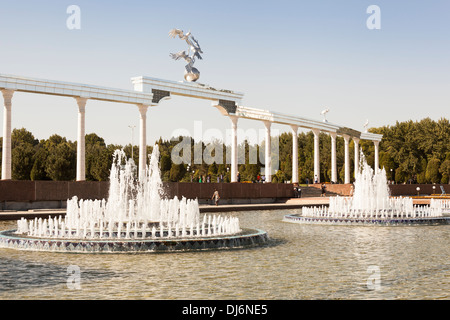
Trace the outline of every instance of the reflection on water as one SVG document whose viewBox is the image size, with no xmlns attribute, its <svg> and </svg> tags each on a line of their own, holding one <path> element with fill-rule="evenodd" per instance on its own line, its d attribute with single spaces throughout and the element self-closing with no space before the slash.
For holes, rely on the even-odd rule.
<svg viewBox="0 0 450 320">
<path fill-rule="evenodd" d="M 9 249 L 0 249 L 0 299 L 7 299 L 331 299 L 449 299 L 450 277 L 450 226 L 382 227 L 360 227 L 304 225 L 281 222 L 283 216 L 296 210 L 278 211 L 255 211 L 228 213 L 241 219 L 241 227 L 265 229 L 274 241 L 268 247 L 243 250 L 175 253 L 163 254 L 104 254 L 90 255 L 17 251 Z M 80 266 L 81 290 L 67 288 L 67 268 L 70 264 Z M 367 285 L 373 275 L 368 271 L 370 266 L 376 266 L 379 271 L 378 278 L 380 286 L 375 289 Z M 14 222 L 1 222 L 0 230 L 14 228 Z"/>
</svg>

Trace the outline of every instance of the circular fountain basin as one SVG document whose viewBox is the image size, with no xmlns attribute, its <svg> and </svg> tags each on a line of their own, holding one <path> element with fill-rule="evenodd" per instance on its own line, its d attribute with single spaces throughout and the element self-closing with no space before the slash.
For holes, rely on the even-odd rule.
<svg viewBox="0 0 450 320">
<path fill-rule="evenodd" d="M 31 237 L 15 234 L 15 230 L 0 231 L 0 248 L 8 248 L 21 250 L 54 252 L 73 253 L 147 253 L 170 252 L 181 252 L 232 249 L 241 249 L 261 246 L 267 244 L 269 237 L 265 231 L 257 229 L 243 229 L 239 234 L 205 237 L 180 238 L 114 239 L 77 239 L 47 238 Z"/>
<path fill-rule="evenodd" d="M 350 218 L 312 217 L 304 217 L 300 214 L 292 214 L 284 216 L 283 221 L 288 222 L 302 224 L 336 225 L 366 226 L 392 226 L 425 225 L 433 225 L 450 224 L 450 217 L 428 217 L 406 218 L 357 218 Z"/>
</svg>

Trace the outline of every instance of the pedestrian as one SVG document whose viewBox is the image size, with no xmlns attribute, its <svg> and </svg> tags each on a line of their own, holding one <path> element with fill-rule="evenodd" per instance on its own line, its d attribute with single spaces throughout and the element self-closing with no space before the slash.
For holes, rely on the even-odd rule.
<svg viewBox="0 0 450 320">
<path fill-rule="evenodd" d="M 216 207 L 217 205 L 218 207 L 218 204 L 220 197 L 219 193 L 217 189 L 215 189 L 214 193 L 211 199 L 214 199 Z"/>
<path fill-rule="evenodd" d="M 240 182 L 240 174 L 238 171 L 237 176 L 237 182 Z"/>
<path fill-rule="evenodd" d="M 294 197 L 297 198 L 298 198 L 298 189 L 296 185 L 295 184 L 293 188 L 294 192 Z"/>
<path fill-rule="evenodd" d="M 317 184 L 318 182 L 318 177 L 316 174 L 314 178 L 314 183 Z"/>
<path fill-rule="evenodd" d="M 326 188 L 325 184 L 322 184 L 321 189 L 321 196 L 324 197 L 325 197 L 326 193 Z"/>
</svg>

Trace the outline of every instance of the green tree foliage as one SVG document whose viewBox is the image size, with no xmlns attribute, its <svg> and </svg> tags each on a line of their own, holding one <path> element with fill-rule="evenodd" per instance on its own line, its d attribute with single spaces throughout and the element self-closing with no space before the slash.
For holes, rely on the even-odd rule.
<svg viewBox="0 0 450 320">
<path fill-rule="evenodd" d="M 38 144 L 38 140 L 36 140 L 32 133 L 23 128 L 19 129 L 15 129 L 12 131 L 11 138 L 12 148 L 11 155 L 12 161 L 11 165 L 12 169 L 12 179 L 17 180 L 29 180 L 31 176 L 31 172 L 34 164 L 33 157 L 35 151 L 34 147 Z"/>
<path fill-rule="evenodd" d="M 435 167 L 438 161 L 442 166 L 450 149 L 450 123 L 448 119 L 442 118 L 435 122 L 428 117 L 420 121 L 415 121 L 398 122 L 393 126 L 386 126 L 379 128 L 372 128 L 370 132 L 383 134 L 383 138 L 380 144 L 380 165 L 383 165 L 381 153 L 383 152 L 389 154 L 389 168 L 395 170 L 395 180 L 397 183 L 420 182 L 429 182 L 439 180 L 438 177 L 445 178 L 443 173 L 440 172 L 440 168 L 436 171 Z M 386 168 L 388 179 L 391 179 L 390 173 Z M 431 166 L 429 163 L 433 160 Z"/>
<path fill-rule="evenodd" d="M 444 118 L 436 121 L 427 118 L 420 121 L 397 122 L 396 125 L 370 129 L 370 132 L 383 134 L 383 138 L 380 144 L 379 159 L 380 167 L 385 168 L 388 180 L 394 180 L 398 183 L 450 183 L 450 121 Z M 57 135 L 38 141 L 32 133 L 23 128 L 12 130 L 12 179 L 52 180 L 74 180 L 76 172 L 76 143 Z M 200 141 L 194 142 L 191 138 L 189 172 L 187 172 L 187 164 L 174 165 L 171 160 L 171 151 L 184 137 L 178 139 L 168 140 L 159 139 L 158 144 L 160 151 L 160 167 L 164 181 L 190 181 L 192 175 L 194 181 L 198 181 L 199 176 L 205 177 L 209 174 L 212 182 L 216 182 L 218 176 L 223 175 L 225 183 L 230 181 L 230 166 L 226 161 L 230 156 L 230 149 L 219 141 L 214 141 L 215 147 L 223 147 L 222 164 L 215 162 L 205 163 L 200 156 L 209 155 L 214 158 L 217 150 L 212 151 L 207 149 L 207 145 Z M 86 180 L 108 180 L 114 150 L 123 148 L 117 145 L 106 145 L 105 140 L 93 133 L 86 135 Z M 238 146 L 240 163 L 238 168 L 242 181 L 255 181 L 264 166 L 260 161 L 262 145 L 250 145 L 247 140 Z M 298 153 L 299 179 L 301 183 L 312 182 L 314 177 L 314 136 L 312 132 L 299 132 L 296 138 L 298 142 Z M 274 183 L 292 180 L 292 133 L 283 133 L 278 137 L 279 149 L 279 158 L 272 161 L 278 161 L 278 171 L 273 177 Z M 321 181 L 331 181 L 331 140 L 328 134 L 322 132 L 319 136 L 320 142 L 320 171 Z M 336 142 L 338 178 L 341 183 L 344 179 L 344 141 L 342 137 L 337 137 Z M 360 146 L 368 163 L 373 166 L 374 162 L 374 147 L 372 142 L 361 140 Z M 354 145 L 353 140 L 350 144 L 350 170 L 353 177 L 353 164 Z M 133 146 L 133 158 L 137 161 L 139 153 L 139 147 Z M 127 145 L 123 149 L 131 158 L 131 145 Z M 153 146 L 148 146 L 146 151 L 150 154 Z"/>
<path fill-rule="evenodd" d="M 76 144 L 70 141 L 68 141 L 64 138 L 57 135 L 52 135 L 46 143 L 48 151 L 48 156 L 46 160 L 45 170 L 48 176 L 53 180 L 74 180 L 76 175 Z"/>
<path fill-rule="evenodd" d="M 439 183 L 441 178 L 440 175 L 439 168 L 440 170 L 440 163 L 439 159 L 437 159 L 433 158 L 432 160 L 431 158 L 427 165 L 425 175 L 426 181 L 430 183 Z"/>
<path fill-rule="evenodd" d="M 182 164 L 172 164 L 170 171 L 169 177 L 170 181 L 176 182 L 182 180 L 186 173 L 186 167 Z"/>
</svg>

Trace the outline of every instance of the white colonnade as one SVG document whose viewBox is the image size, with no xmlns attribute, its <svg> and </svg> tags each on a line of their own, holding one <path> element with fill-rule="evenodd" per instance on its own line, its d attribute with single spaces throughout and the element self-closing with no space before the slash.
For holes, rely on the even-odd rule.
<svg viewBox="0 0 450 320">
<path fill-rule="evenodd" d="M 344 138 L 345 146 L 345 183 L 350 183 L 350 166 L 349 143 L 351 137 L 355 144 L 355 173 L 359 163 L 359 139 L 372 140 L 375 147 L 375 171 L 379 166 L 379 142 L 383 136 L 370 133 L 364 133 L 326 122 L 308 119 L 299 116 L 287 115 L 260 109 L 245 107 L 238 105 L 243 97 L 242 93 L 212 88 L 202 84 L 171 81 L 147 77 L 136 77 L 131 79 L 135 90 L 127 90 L 101 87 L 89 85 L 0 74 L 0 89 L 4 98 L 3 119 L 3 143 L 1 180 L 11 180 L 11 126 L 12 98 L 15 92 L 22 92 L 57 95 L 75 98 L 78 106 L 77 149 L 77 168 L 76 177 L 77 181 L 85 181 L 85 134 L 86 104 L 88 100 L 97 100 L 121 103 L 133 104 L 138 107 L 140 119 L 139 162 L 139 177 L 142 178 L 145 173 L 144 169 L 147 161 L 147 115 L 148 107 L 158 105 L 160 101 L 170 98 L 171 94 L 210 100 L 213 101 L 213 106 L 217 107 L 222 114 L 229 117 L 231 121 L 232 134 L 231 145 L 231 181 L 236 183 L 238 163 L 237 135 L 238 119 L 242 118 L 263 121 L 265 128 L 265 168 L 266 182 L 272 182 L 271 127 L 273 123 L 282 124 L 290 126 L 293 137 L 292 168 L 292 183 L 298 183 L 298 128 L 304 128 L 312 130 L 314 137 L 314 174 L 320 183 L 320 143 L 319 136 L 321 132 L 329 133 L 331 138 L 331 182 L 338 182 L 336 159 L 336 138 L 338 134 Z"/>
<path fill-rule="evenodd" d="M 143 93 L 135 91 L 111 88 L 51 80 L 31 78 L 27 77 L 0 74 L 0 89 L 2 92 L 4 102 L 3 119 L 2 171 L 1 172 L 1 180 L 9 180 L 12 178 L 11 169 L 11 136 L 12 132 L 11 128 L 12 100 L 13 94 L 19 92 L 54 95 L 75 98 L 78 107 L 77 128 L 77 146 L 76 181 L 84 181 L 86 176 L 85 167 L 85 139 L 86 131 L 85 127 L 86 113 L 86 105 L 88 100 L 95 100 L 119 103 L 133 104 L 138 105 L 141 115 L 141 134 L 140 145 L 142 152 L 140 165 L 145 164 L 146 156 L 146 125 L 145 112 L 148 106 L 153 104 L 153 93 Z"/>
</svg>

